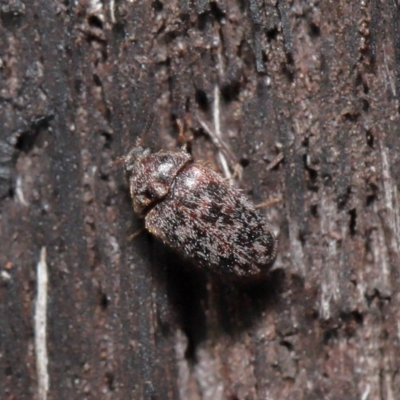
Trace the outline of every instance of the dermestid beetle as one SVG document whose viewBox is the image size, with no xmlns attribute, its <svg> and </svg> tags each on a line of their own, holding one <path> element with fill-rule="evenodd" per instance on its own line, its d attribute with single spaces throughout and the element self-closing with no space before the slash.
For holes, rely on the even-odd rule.
<svg viewBox="0 0 400 400">
<path fill-rule="evenodd" d="M 174 151 L 160 151 L 153 154 L 149 149 L 136 145 L 123 159 L 125 170 L 129 178 L 130 190 L 135 212 L 144 219 L 147 230 L 172 248 L 196 261 L 200 266 L 220 274 L 227 274 L 235 277 L 256 278 L 266 274 L 276 257 L 277 241 L 269 226 L 248 199 L 237 189 L 230 186 L 226 179 L 202 163 L 194 162 L 192 157 L 186 150 Z"/>
</svg>

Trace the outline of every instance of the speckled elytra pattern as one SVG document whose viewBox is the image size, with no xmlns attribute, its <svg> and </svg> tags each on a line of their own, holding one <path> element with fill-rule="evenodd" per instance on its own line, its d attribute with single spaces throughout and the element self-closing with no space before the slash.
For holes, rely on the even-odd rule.
<svg viewBox="0 0 400 400">
<path fill-rule="evenodd" d="M 186 151 L 162 151 L 154 153 L 137 145 L 125 158 L 125 168 L 129 176 L 130 190 L 135 211 L 145 219 L 146 228 L 153 234 L 174 249 L 195 260 L 198 265 L 220 274 L 228 274 L 239 277 L 257 277 L 266 273 L 276 257 L 276 240 L 268 225 L 250 202 L 238 189 L 232 188 L 222 176 L 200 163 L 195 163 Z"/>
</svg>

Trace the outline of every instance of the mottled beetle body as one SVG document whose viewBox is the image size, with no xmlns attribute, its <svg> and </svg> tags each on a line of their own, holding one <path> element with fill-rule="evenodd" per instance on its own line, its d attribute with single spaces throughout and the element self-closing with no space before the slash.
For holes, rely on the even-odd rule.
<svg viewBox="0 0 400 400">
<path fill-rule="evenodd" d="M 137 145 L 124 159 L 125 169 L 129 177 L 130 189 L 135 212 L 140 216 L 145 218 L 145 226 L 153 234 L 174 249 L 197 261 L 199 265 L 219 273 L 225 273 L 239 277 L 257 277 L 266 273 L 276 257 L 276 240 L 269 227 L 254 207 L 239 190 L 231 187 L 226 180 L 217 173 L 200 163 L 193 162 L 192 156 L 185 151 L 161 151 L 154 153 Z"/>
</svg>

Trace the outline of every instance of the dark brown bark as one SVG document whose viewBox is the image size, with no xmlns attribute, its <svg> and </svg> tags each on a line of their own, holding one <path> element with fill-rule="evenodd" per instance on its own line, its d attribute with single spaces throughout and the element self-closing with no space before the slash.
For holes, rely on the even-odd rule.
<svg viewBox="0 0 400 400">
<path fill-rule="evenodd" d="M 381 399 L 400 399 L 400 138 L 399 134 L 400 52 L 399 8 L 396 1 L 292 1 L 186 1 L 38 1 L 2 0 L 0 4 L 0 210 L 0 399 L 39 399 L 34 320 L 37 291 L 37 266 L 44 247 L 49 275 L 47 321 L 49 399 Z M 278 198 L 282 201 L 263 210 L 279 238 L 279 256 L 267 281 L 243 285 L 214 279 L 170 251 L 145 233 L 128 242 L 127 237 L 143 226 L 132 211 L 127 184 L 120 165 L 110 166 L 140 137 L 155 150 L 179 146 L 177 119 L 184 121 L 192 154 L 218 168 L 217 150 L 202 129 L 198 118 L 214 128 L 218 96 L 222 137 L 245 167 L 243 179 L 238 184 L 257 203 Z M 267 167 L 281 152 L 285 158 L 270 171 Z M 142 135 L 153 114 L 153 127 Z"/>
</svg>

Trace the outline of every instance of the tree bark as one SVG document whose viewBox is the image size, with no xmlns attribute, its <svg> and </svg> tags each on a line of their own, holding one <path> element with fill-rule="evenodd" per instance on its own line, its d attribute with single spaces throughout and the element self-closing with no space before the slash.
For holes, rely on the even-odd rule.
<svg viewBox="0 0 400 400">
<path fill-rule="evenodd" d="M 400 51 L 399 5 L 393 0 L 314 2 L 275 0 L 237 2 L 229 0 L 207 1 L 40 1 L 2 0 L 0 4 L 0 208 L 0 399 L 166 399 L 211 400 L 278 399 L 400 399 L 400 138 L 399 133 Z M 127 240 L 144 226 L 133 212 L 125 175 L 117 161 L 139 138 L 154 150 L 182 146 L 177 120 L 184 121 L 186 142 L 196 160 L 204 160 L 221 171 L 217 148 L 204 128 L 204 123 L 221 136 L 243 168 L 243 177 L 235 183 L 256 203 L 280 200 L 262 211 L 279 239 L 279 251 L 274 267 L 265 281 L 244 284 L 214 277 L 168 249 L 146 232 Z"/>
</svg>

